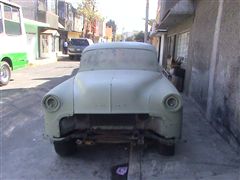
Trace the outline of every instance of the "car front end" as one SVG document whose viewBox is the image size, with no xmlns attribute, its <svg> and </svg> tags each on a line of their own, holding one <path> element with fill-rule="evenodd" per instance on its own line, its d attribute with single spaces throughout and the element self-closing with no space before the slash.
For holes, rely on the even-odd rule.
<svg viewBox="0 0 240 180">
<path fill-rule="evenodd" d="M 43 99 L 43 106 L 45 110 L 45 129 L 46 133 L 53 142 L 62 141 L 73 140 L 79 144 L 110 143 L 130 142 L 143 143 L 147 139 L 152 139 L 162 144 L 172 147 L 181 136 L 182 114 L 182 100 L 180 95 L 165 77 L 161 76 L 157 73 L 142 72 L 138 71 L 128 79 L 127 84 L 123 85 L 126 78 L 129 72 L 126 71 L 122 72 L 107 71 L 109 73 L 99 72 L 93 75 L 88 72 L 78 74 L 73 78 L 62 84 L 48 93 Z M 84 81 L 84 79 L 90 79 L 94 76 L 102 77 L 106 81 L 98 82 L 92 82 Z M 72 83 L 74 88 L 70 88 L 69 94 L 64 93 L 64 89 L 70 86 Z M 136 77 L 142 77 L 140 81 L 136 81 Z M 125 74 L 124 76 L 118 77 L 121 74 Z M 113 79 L 114 73 L 115 81 Z"/>
<path fill-rule="evenodd" d="M 82 52 L 83 51 L 85 47 L 71 46 L 69 46 L 68 50 L 68 54 L 72 56 L 81 56 Z"/>
<path fill-rule="evenodd" d="M 45 134 L 53 141 L 56 152 L 61 155 L 65 155 L 77 148 L 76 144 L 112 143 L 127 142 L 133 142 L 143 144 L 146 140 L 151 139 L 162 145 L 170 156 L 174 153 L 174 145 L 181 136 L 182 116 L 182 98 L 176 89 L 162 74 L 158 69 L 147 61 L 142 65 L 143 69 L 138 65 L 137 69 L 124 69 L 121 65 L 121 69 L 113 69 L 106 60 L 105 49 L 98 52 L 104 55 L 103 63 L 91 65 L 95 60 L 91 53 L 87 59 L 85 54 L 81 63 L 80 69 L 76 76 L 59 85 L 47 93 L 44 97 L 42 102 L 45 114 Z M 119 53 L 123 55 L 119 48 L 111 50 L 114 54 Z M 145 70 L 147 65 L 155 68 L 152 70 Z M 150 55 L 155 51 L 147 46 Z M 137 60 L 141 57 L 145 59 L 143 55 L 141 56 L 136 56 Z M 94 69 L 99 64 L 100 69 Z M 89 52 L 93 53 L 90 46 Z M 131 58 L 131 63 L 136 64 Z M 145 50 L 143 54 L 148 54 Z M 131 67 L 130 63 L 126 67 Z M 68 88 L 68 93 L 64 92 Z M 89 63 L 91 67 L 88 69 Z"/>
</svg>

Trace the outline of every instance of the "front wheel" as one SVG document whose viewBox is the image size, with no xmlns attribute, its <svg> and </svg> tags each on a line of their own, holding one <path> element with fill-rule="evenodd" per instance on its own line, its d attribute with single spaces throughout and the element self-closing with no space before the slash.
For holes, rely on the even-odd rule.
<svg viewBox="0 0 240 180">
<path fill-rule="evenodd" d="M 76 153 L 77 149 L 77 145 L 74 140 L 65 140 L 61 141 L 55 141 L 53 142 L 55 150 L 55 151 L 58 155 L 63 157 L 70 156 Z"/>
<path fill-rule="evenodd" d="M 0 72 L 0 85 L 7 85 L 9 83 L 11 76 L 11 69 L 8 63 L 3 61 L 2 63 L 1 61 Z"/>
</svg>

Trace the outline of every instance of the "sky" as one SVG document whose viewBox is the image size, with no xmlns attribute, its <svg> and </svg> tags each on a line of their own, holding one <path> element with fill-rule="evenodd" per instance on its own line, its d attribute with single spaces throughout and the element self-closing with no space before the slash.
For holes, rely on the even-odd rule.
<svg viewBox="0 0 240 180">
<path fill-rule="evenodd" d="M 110 19 L 114 20 L 117 26 L 117 31 L 118 33 L 127 32 L 131 32 L 135 30 L 140 31 L 140 30 L 144 31 L 145 29 L 145 20 L 146 0 L 97 0 L 97 5 L 101 14 L 108 20 L 109 19 Z M 159 0 L 149 0 L 149 19 L 155 19 L 156 17 L 157 5 L 157 1 Z"/>
<path fill-rule="evenodd" d="M 107 21 L 110 19 L 114 20 L 117 26 L 117 33 L 128 32 L 145 30 L 145 20 L 146 0 L 96 0 L 98 9 L 100 13 Z M 155 19 L 156 17 L 157 6 L 158 0 L 149 0 L 149 19 Z M 76 5 L 77 0 L 70 0 L 73 4 L 75 3 Z"/>
</svg>

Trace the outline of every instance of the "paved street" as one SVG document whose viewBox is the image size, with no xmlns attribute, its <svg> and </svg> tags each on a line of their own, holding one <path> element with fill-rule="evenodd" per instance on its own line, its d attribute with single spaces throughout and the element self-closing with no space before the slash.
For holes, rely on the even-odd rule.
<svg viewBox="0 0 240 180">
<path fill-rule="evenodd" d="M 13 80 L 7 86 L 1 87 L 0 100 L 0 146 L 1 151 L 0 162 L 0 179 L 61 179 L 100 180 L 111 179 L 111 168 L 116 165 L 128 163 L 130 150 L 129 145 L 103 145 L 91 146 L 80 149 L 76 155 L 70 158 L 62 158 L 55 154 L 52 144 L 48 140 L 43 137 L 44 120 L 41 108 L 41 100 L 44 94 L 54 87 L 75 74 L 79 65 L 78 61 L 59 61 L 59 62 L 38 66 L 28 67 L 24 69 L 13 72 Z M 213 130 L 202 116 L 200 112 L 191 99 L 184 97 L 184 117 L 182 140 L 177 144 L 176 151 L 176 155 L 172 157 L 165 157 L 158 154 L 155 149 L 151 147 L 144 149 L 141 155 L 140 162 L 133 163 L 140 163 L 140 175 L 141 179 L 160 180 L 158 179 L 169 180 L 167 179 L 175 180 L 179 179 L 183 180 L 192 179 L 196 180 L 200 179 L 207 180 L 240 180 L 240 155 L 235 153 L 223 139 Z"/>
</svg>

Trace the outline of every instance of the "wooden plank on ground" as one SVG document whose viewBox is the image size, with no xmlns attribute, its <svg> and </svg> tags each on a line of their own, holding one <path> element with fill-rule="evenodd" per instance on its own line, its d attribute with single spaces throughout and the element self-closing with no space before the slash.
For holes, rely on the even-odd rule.
<svg viewBox="0 0 240 180">
<path fill-rule="evenodd" d="M 131 144 L 130 147 L 129 161 L 128 178 L 126 179 L 131 180 L 139 180 L 143 179 L 141 177 L 141 162 L 142 148 L 143 147 L 139 146 Z"/>
</svg>

